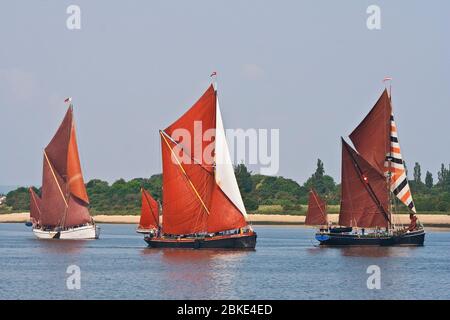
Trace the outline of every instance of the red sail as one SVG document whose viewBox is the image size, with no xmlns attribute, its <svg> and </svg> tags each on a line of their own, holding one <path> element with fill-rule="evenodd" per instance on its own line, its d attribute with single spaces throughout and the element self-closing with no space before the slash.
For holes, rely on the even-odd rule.
<svg viewBox="0 0 450 320">
<path fill-rule="evenodd" d="M 159 207 L 157 201 L 153 199 L 150 193 L 146 190 L 142 188 L 141 191 L 142 202 L 141 207 L 141 215 L 138 229 L 156 229 L 159 225 Z"/>
<path fill-rule="evenodd" d="M 67 179 L 69 187 L 69 191 L 75 196 L 89 205 L 89 200 L 84 182 L 79 158 L 77 142 L 76 137 L 76 132 L 74 122 L 72 125 L 68 147 L 67 160 Z"/>
<path fill-rule="evenodd" d="M 212 186 L 214 182 L 212 174 L 200 166 L 178 163 L 179 159 L 172 150 L 177 146 L 161 133 L 162 156 L 163 170 L 163 232 L 167 234 L 191 234 L 204 231 L 207 225 L 207 211 L 210 201 Z"/>
<path fill-rule="evenodd" d="M 228 198 L 217 184 L 214 184 L 210 214 L 208 217 L 208 221 L 207 232 L 211 233 L 240 228 L 247 226 L 247 222 L 242 214 L 238 209 Z"/>
<path fill-rule="evenodd" d="M 172 137 L 179 145 L 178 150 L 182 146 L 185 151 L 185 158 L 192 158 L 192 162 L 201 163 L 206 170 L 213 172 L 213 159 L 210 154 L 204 153 L 204 151 L 210 149 L 211 141 L 206 140 L 207 132 L 215 134 L 216 118 L 216 94 L 212 85 L 211 85 L 198 101 L 181 117 L 163 131 L 168 135 Z M 181 139 L 177 136 L 184 131 L 190 135 L 190 141 L 180 141 Z"/>
<path fill-rule="evenodd" d="M 88 207 L 89 201 L 84 183 L 79 159 L 75 128 L 73 118 L 73 108 L 71 104 L 68 109 L 64 118 L 54 137 L 44 151 L 44 162 L 43 171 L 41 224 L 47 226 L 54 226 L 69 227 L 84 224 L 92 221 L 89 214 Z"/>
<path fill-rule="evenodd" d="M 64 218 L 66 214 L 68 205 L 65 194 L 66 186 L 63 180 L 50 163 L 49 159 L 44 155 L 43 171 L 42 192 L 41 225 L 46 226 L 61 226 Z"/>
<path fill-rule="evenodd" d="M 30 219 L 33 223 L 38 224 L 40 220 L 41 212 L 42 201 L 40 197 L 36 194 L 32 188 L 29 188 L 30 196 Z"/>
<path fill-rule="evenodd" d="M 210 86 L 200 99 L 180 118 L 161 133 L 163 172 L 163 232 L 167 234 L 190 234 L 202 232 L 215 232 L 236 229 L 247 225 L 245 218 L 217 185 L 214 176 L 214 151 L 215 145 L 214 140 L 216 124 L 216 94 L 212 85 Z M 184 131 L 190 138 L 182 137 Z"/>
<path fill-rule="evenodd" d="M 93 221 L 92 220 L 87 207 L 83 201 L 73 196 L 69 196 L 67 214 L 63 222 L 63 227 L 72 227 L 85 224 Z"/>
<path fill-rule="evenodd" d="M 380 174 L 384 174 L 386 170 L 385 165 L 386 157 L 390 151 L 390 138 L 391 124 L 390 120 L 392 112 L 392 109 L 389 96 L 387 90 L 385 90 L 371 111 L 355 130 L 351 133 L 350 138 L 359 154 L 377 170 Z"/>
<path fill-rule="evenodd" d="M 387 212 L 389 202 L 386 178 L 373 167 L 342 139 L 342 166 L 341 207 L 339 221 L 339 225 L 346 226 L 353 226 L 370 228 L 373 227 L 388 227 L 389 223 L 388 210 Z"/>
<path fill-rule="evenodd" d="M 322 225 L 327 225 L 328 223 L 326 208 L 326 203 L 319 196 L 315 191 L 316 190 L 311 190 L 309 195 L 308 208 L 305 221 L 305 225 L 315 226 Z"/>
<path fill-rule="evenodd" d="M 59 127 L 57 131 L 51 141 L 45 149 L 47 156 L 52 164 L 53 168 L 59 173 L 61 177 L 66 178 L 67 174 L 67 158 L 72 127 L 73 118 L 73 114 L 72 107 L 69 107 L 62 122 Z"/>
</svg>

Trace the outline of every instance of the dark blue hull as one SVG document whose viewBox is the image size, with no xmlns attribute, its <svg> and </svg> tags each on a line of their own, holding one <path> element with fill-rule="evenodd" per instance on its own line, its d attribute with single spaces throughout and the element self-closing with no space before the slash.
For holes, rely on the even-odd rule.
<svg viewBox="0 0 450 320">
<path fill-rule="evenodd" d="M 223 236 L 219 236 L 208 238 L 196 238 L 198 239 L 190 238 L 175 239 L 165 238 L 156 238 L 148 237 L 144 238 L 150 248 L 172 248 L 195 249 L 255 249 L 257 236 L 255 232 L 250 234 Z"/>
<path fill-rule="evenodd" d="M 412 232 L 395 235 L 379 235 L 373 234 L 365 235 L 361 235 L 346 233 L 317 233 L 316 238 L 320 243 L 320 245 L 327 246 L 424 246 L 425 234 L 424 229 Z"/>
</svg>

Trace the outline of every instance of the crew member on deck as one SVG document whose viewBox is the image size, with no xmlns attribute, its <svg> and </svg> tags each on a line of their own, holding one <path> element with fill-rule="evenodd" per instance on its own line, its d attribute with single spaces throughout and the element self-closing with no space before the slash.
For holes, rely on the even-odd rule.
<svg viewBox="0 0 450 320">
<path fill-rule="evenodd" d="M 414 214 L 410 214 L 410 222 L 411 220 L 408 230 L 411 231 L 412 231 L 416 230 L 417 226 L 417 218 Z"/>
</svg>

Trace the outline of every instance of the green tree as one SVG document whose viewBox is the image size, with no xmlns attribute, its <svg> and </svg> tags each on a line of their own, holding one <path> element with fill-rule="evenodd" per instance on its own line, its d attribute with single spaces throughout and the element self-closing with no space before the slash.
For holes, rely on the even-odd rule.
<svg viewBox="0 0 450 320">
<path fill-rule="evenodd" d="M 441 190 L 450 192 L 450 169 L 447 169 L 443 163 L 440 170 L 438 173 L 438 185 Z"/>
<path fill-rule="evenodd" d="M 441 168 L 439 172 L 438 173 L 438 183 L 442 185 L 445 181 L 447 179 L 448 171 L 445 167 L 445 165 L 443 164 L 441 164 Z"/>
<path fill-rule="evenodd" d="M 425 183 L 426 187 L 430 189 L 432 188 L 434 184 L 433 179 L 432 173 L 428 171 L 426 172 Z"/>
<path fill-rule="evenodd" d="M 321 159 L 318 159 L 317 162 L 317 166 L 316 170 L 314 174 L 315 179 L 319 180 L 323 177 L 325 173 L 323 161 L 322 163 Z"/>
<path fill-rule="evenodd" d="M 253 198 L 245 195 L 244 197 L 243 195 L 244 206 L 245 204 L 246 209 L 250 211 L 254 211 L 258 209 L 259 207 L 259 205 L 257 201 Z"/>
<path fill-rule="evenodd" d="M 251 171 L 250 173 L 244 163 L 238 164 L 240 165 L 235 166 L 234 170 L 237 182 L 241 193 L 249 193 L 252 191 L 253 187 L 253 182 L 251 176 Z"/>
<path fill-rule="evenodd" d="M 419 163 L 417 162 L 416 161 L 414 168 L 414 181 L 418 184 L 420 184 L 422 182 L 421 177 L 421 167 Z"/>
<path fill-rule="evenodd" d="M 320 195 L 325 196 L 330 196 L 337 191 L 335 180 L 331 176 L 325 175 L 325 171 L 323 162 L 319 158 L 317 162 L 317 167 L 315 173 L 305 182 L 304 187 L 308 190 L 314 188 Z"/>
<path fill-rule="evenodd" d="M 283 205 L 287 203 L 293 205 L 300 204 L 307 194 L 306 189 L 302 187 L 294 180 L 281 177 L 265 176 L 257 174 L 258 175 L 252 175 L 253 186 L 254 186 L 253 190 L 249 195 L 243 194 L 243 198 L 249 197 L 253 198 L 259 205 Z"/>
<path fill-rule="evenodd" d="M 20 187 L 17 189 L 9 192 L 6 196 L 6 205 L 11 208 L 15 211 L 25 211 L 29 210 L 30 204 L 30 196 L 28 188 L 22 187 Z M 35 192 L 39 193 L 37 189 L 33 188 Z"/>
<path fill-rule="evenodd" d="M 162 174 L 155 174 L 150 177 L 150 179 L 143 179 L 143 185 L 142 185 L 145 189 L 149 190 L 152 195 L 155 199 L 156 200 L 162 201 Z"/>
</svg>

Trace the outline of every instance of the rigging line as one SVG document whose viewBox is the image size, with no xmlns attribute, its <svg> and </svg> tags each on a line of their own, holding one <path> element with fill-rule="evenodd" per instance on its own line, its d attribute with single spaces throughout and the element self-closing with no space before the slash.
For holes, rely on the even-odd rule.
<svg viewBox="0 0 450 320">
<path fill-rule="evenodd" d="M 184 145 L 176 141 L 169 135 L 163 130 L 160 130 L 169 140 L 178 146 L 180 146 L 181 147 L 183 151 L 188 150 Z M 189 154 L 190 159 L 195 162 L 195 164 L 199 165 L 202 169 L 206 171 L 211 175 L 213 174 L 199 161 Z M 214 165 L 210 166 L 214 168 Z"/>
<path fill-rule="evenodd" d="M 58 187 L 59 192 L 60 190 L 61 197 L 62 197 L 67 209 L 68 205 L 66 198 L 65 200 L 64 194 L 61 188 L 54 172 L 51 164 L 49 160 L 45 150 L 44 151 L 44 156 L 51 170 L 54 180 L 55 180 Z"/>
<path fill-rule="evenodd" d="M 154 217 L 154 220 L 159 227 L 159 217 L 158 215 L 158 219 L 156 219 L 155 214 L 149 200 L 145 191 L 144 188 L 141 188 L 141 192 L 143 193 L 147 203 L 149 206 L 152 213 L 153 219 Z"/>
<path fill-rule="evenodd" d="M 358 164 L 354 158 L 353 154 L 350 151 L 349 153 L 354 164 L 358 171 L 359 175 L 359 177 L 364 185 L 368 187 L 365 188 L 368 189 L 370 195 L 372 199 L 381 211 L 388 222 L 391 223 L 389 216 L 379 200 L 368 181 L 367 182 L 362 179 L 363 173 L 361 169 Z"/>
<path fill-rule="evenodd" d="M 173 150 L 169 144 L 162 130 L 160 130 L 160 133 L 164 140 L 164 141 L 169 149 L 170 149 L 172 155 L 176 160 L 178 165 L 182 171 L 188 181 L 194 192 L 198 198 L 208 215 L 210 214 L 209 211 L 204 202 L 200 196 L 192 182 L 189 178 L 185 170 L 181 164 L 178 158 Z"/>
</svg>

